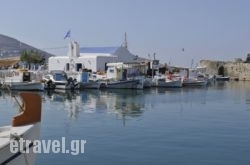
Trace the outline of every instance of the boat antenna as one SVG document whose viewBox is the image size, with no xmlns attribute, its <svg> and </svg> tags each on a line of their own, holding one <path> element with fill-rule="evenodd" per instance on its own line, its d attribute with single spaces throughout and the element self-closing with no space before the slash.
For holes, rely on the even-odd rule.
<svg viewBox="0 0 250 165">
<path fill-rule="evenodd" d="M 192 57 L 191 64 L 191 68 L 193 68 L 194 60 Z"/>
</svg>

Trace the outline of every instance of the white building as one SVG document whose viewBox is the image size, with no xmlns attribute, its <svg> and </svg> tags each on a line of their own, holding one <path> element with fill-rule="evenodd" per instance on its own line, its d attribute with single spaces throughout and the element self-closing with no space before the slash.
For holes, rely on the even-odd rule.
<svg viewBox="0 0 250 165">
<path fill-rule="evenodd" d="M 59 70 L 70 71 L 74 72 L 75 71 L 79 71 L 79 69 L 89 69 L 93 71 L 94 72 L 100 71 L 104 71 L 107 69 L 106 66 L 107 63 L 116 62 L 135 62 L 139 59 L 138 58 L 137 56 L 130 53 L 126 47 L 127 46 L 113 47 L 85 47 L 79 48 L 79 44 L 77 42 L 73 41 L 74 42 L 70 42 L 68 50 L 68 56 L 58 56 L 50 57 L 48 61 L 48 67 L 49 71 L 54 70 Z"/>
</svg>

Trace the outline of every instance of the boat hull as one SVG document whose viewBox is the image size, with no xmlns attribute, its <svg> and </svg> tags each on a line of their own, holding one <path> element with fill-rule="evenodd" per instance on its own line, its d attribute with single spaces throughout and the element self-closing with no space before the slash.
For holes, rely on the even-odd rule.
<svg viewBox="0 0 250 165">
<path fill-rule="evenodd" d="M 12 90 L 28 91 L 43 91 L 44 89 L 44 84 L 39 82 L 12 82 L 6 85 Z"/>
<path fill-rule="evenodd" d="M 229 81 L 231 79 L 228 77 L 216 77 L 216 81 Z"/>
<path fill-rule="evenodd" d="M 183 82 L 183 86 L 206 86 L 207 84 L 207 80 L 184 80 Z"/>
<path fill-rule="evenodd" d="M 76 83 L 78 84 L 70 84 L 67 82 L 52 82 L 53 85 L 48 85 L 48 83 L 44 85 L 46 86 L 43 88 L 48 89 L 56 89 L 67 90 L 78 89 L 80 88 L 80 84 Z"/>
<path fill-rule="evenodd" d="M 101 83 L 99 82 L 81 82 L 80 84 L 80 88 L 83 89 L 99 89 L 101 85 Z"/>
<path fill-rule="evenodd" d="M 149 79 L 150 78 L 145 78 L 143 84 L 143 88 L 150 88 L 152 85 L 152 79 L 151 78 Z"/>
<path fill-rule="evenodd" d="M 121 89 L 136 89 L 138 88 L 139 80 L 125 80 L 123 81 L 115 81 L 107 82 L 106 87 L 106 88 Z"/>
<path fill-rule="evenodd" d="M 180 80 L 172 80 L 170 81 L 158 81 L 156 85 L 158 87 L 175 88 L 181 88 L 182 86 L 182 81 Z"/>
<path fill-rule="evenodd" d="M 34 140 L 39 140 L 40 132 L 40 122 L 38 123 L 23 126 L 13 127 L 10 126 L 0 127 L 0 164 L 17 165 L 15 164 L 22 165 L 31 164 L 35 164 L 36 157 L 36 153 L 33 152 L 33 144 Z M 22 153 L 19 151 L 13 154 L 10 150 L 10 134 L 14 134 L 15 132 L 15 136 L 22 137 L 24 141 L 25 140 L 31 140 L 31 144 L 26 148 L 27 153 Z"/>
</svg>

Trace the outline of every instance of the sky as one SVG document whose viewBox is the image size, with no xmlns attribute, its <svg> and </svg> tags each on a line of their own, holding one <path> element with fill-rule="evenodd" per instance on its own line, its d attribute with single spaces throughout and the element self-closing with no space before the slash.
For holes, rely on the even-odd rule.
<svg viewBox="0 0 250 165">
<path fill-rule="evenodd" d="M 124 33 L 127 33 L 128 48 L 131 53 L 146 58 L 153 58 L 154 52 L 161 63 L 188 67 L 193 63 L 197 64 L 201 59 L 231 61 L 237 58 L 241 58 L 245 60 L 248 53 L 250 53 L 250 0 L 22 0 L 1 0 L 0 13 L 0 34 L 6 35 L 14 38 L 38 48 L 57 55 L 66 55 L 69 39 L 63 39 L 66 33 L 70 28 L 71 32 L 71 39 L 76 41 L 83 47 L 120 46 L 124 40 Z"/>
</svg>

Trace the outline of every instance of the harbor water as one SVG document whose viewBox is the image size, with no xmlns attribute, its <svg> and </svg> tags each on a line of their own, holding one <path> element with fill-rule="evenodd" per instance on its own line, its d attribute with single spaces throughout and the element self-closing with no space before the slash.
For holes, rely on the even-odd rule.
<svg viewBox="0 0 250 165">
<path fill-rule="evenodd" d="M 208 87 L 196 88 L 160 89 L 155 88 L 143 90 L 87 90 L 71 92 L 59 91 L 45 91 L 40 93 L 42 97 L 42 116 L 40 140 L 60 140 L 65 137 L 66 148 L 70 148 L 70 140 L 86 140 L 84 147 L 84 153 L 80 153 L 76 155 L 69 153 L 42 153 L 37 155 L 36 164 L 40 165 L 47 164 L 58 164 L 63 165 L 69 164 L 108 165 L 125 165 L 129 164 L 144 165 L 161 164 L 188 165 L 186 164 L 199 165 L 233 165 L 237 164 L 246 165 L 250 164 L 250 82 L 240 82 L 231 81 L 227 82 L 218 82 Z M 15 101 L 12 96 L 16 94 L 0 90 L 0 122 L 1 126 L 9 124 L 12 116 L 17 113 L 16 109 L 18 108 Z"/>
</svg>

